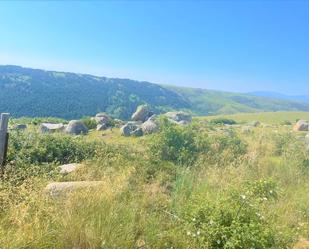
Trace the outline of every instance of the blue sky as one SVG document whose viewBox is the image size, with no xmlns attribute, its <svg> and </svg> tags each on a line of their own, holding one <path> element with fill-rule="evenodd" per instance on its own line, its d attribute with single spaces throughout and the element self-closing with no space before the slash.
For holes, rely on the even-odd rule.
<svg viewBox="0 0 309 249">
<path fill-rule="evenodd" d="M 288 94 L 309 94 L 309 1 L 231 1 L 132 1 L 56 2 L 52 1 L 42 2 L 0 2 L 0 64 L 13 64 L 38 68 L 68 71 L 149 81 L 160 83 L 241 92 L 260 90 L 276 91 Z"/>
</svg>

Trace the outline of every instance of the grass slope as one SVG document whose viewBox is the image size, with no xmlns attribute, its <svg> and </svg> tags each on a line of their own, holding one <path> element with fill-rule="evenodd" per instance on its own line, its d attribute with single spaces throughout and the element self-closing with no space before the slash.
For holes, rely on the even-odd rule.
<svg viewBox="0 0 309 249">
<path fill-rule="evenodd" d="M 300 119 L 309 120 L 309 112 L 265 112 L 261 113 L 241 113 L 230 115 L 220 115 L 216 116 L 200 117 L 203 119 L 210 120 L 218 118 L 223 118 L 232 119 L 238 122 L 239 123 L 248 123 L 252 121 L 259 121 L 266 124 L 278 124 L 276 125 L 282 124 L 287 122 L 294 123 L 298 120 Z"/>
</svg>

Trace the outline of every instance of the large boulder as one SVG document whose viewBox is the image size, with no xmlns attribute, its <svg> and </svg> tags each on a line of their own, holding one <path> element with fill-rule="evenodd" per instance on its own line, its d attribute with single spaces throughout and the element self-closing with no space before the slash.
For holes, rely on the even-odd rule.
<svg viewBox="0 0 309 249">
<path fill-rule="evenodd" d="M 120 128 L 121 135 L 124 136 L 139 136 L 143 135 L 141 128 L 142 123 L 140 122 L 132 121 L 134 122 L 129 122 Z"/>
<path fill-rule="evenodd" d="M 192 119 L 192 117 L 189 113 L 185 113 L 185 112 L 180 111 L 178 112 L 168 112 L 164 115 L 172 122 L 181 125 L 185 125 L 191 123 Z"/>
<path fill-rule="evenodd" d="M 304 120 L 300 120 L 294 125 L 293 130 L 296 131 L 308 131 L 308 121 Z"/>
<path fill-rule="evenodd" d="M 104 123 L 102 124 L 98 124 L 96 128 L 97 131 L 103 131 L 107 129 L 108 127 L 108 125 Z"/>
<path fill-rule="evenodd" d="M 130 126 L 126 124 L 127 125 L 125 125 L 120 128 L 120 132 L 122 136 L 130 136 L 130 135 L 132 131 L 132 130 Z"/>
<path fill-rule="evenodd" d="M 136 112 L 132 115 L 131 119 L 134 121 L 138 121 L 145 122 L 148 118 L 152 116 L 153 114 L 150 109 L 149 106 L 145 105 L 140 105 L 139 107 L 138 105 Z"/>
<path fill-rule="evenodd" d="M 138 129 L 133 130 L 130 134 L 132 136 L 137 136 L 135 137 L 143 136 L 143 132 L 141 127 L 136 128 Z"/>
<path fill-rule="evenodd" d="M 40 131 L 43 133 L 47 133 L 62 132 L 65 128 L 64 124 L 60 123 L 57 124 L 53 123 L 42 123 L 40 126 Z"/>
<path fill-rule="evenodd" d="M 66 133 L 77 135 L 84 134 L 88 133 L 88 129 L 84 124 L 84 123 L 78 120 L 71 120 L 67 126 L 65 132 L 66 130 Z"/>
<path fill-rule="evenodd" d="M 107 114 L 103 113 L 98 113 L 94 118 L 94 119 L 97 123 L 98 124 L 102 124 L 107 125 L 111 120 L 111 119 Z"/>
<path fill-rule="evenodd" d="M 141 127 L 142 129 L 143 134 L 150 134 L 155 132 L 158 131 L 159 127 L 159 126 L 155 119 L 156 117 L 156 115 L 153 115 L 153 116 L 149 118 L 146 122 L 143 123 Z"/>
</svg>

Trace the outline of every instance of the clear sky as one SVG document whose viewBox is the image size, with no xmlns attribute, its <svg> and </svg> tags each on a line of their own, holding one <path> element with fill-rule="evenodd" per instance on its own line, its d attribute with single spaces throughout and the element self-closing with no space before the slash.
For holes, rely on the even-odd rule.
<svg viewBox="0 0 309 249">
<path fill-rule="evenodd" d="M 29 2 L 0 2 L 0 64 L 13 64 L 38 68 L 88 73 L 105 76 L 128 78 L 168 84 L 241 92 L 260 90 L 276 91 L 289 94 L 309 94 L 309 1 L 234 1 L 141 1 L 69 2 L 39 1 Z"/>
</svg>

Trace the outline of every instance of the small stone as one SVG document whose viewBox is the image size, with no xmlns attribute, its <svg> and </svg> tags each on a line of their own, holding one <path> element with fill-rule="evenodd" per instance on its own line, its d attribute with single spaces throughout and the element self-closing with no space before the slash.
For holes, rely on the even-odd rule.
<svg viewBox="0 0 309 249">
<path fill-rule="evenodd" d="M 78 168 L 82 166 L 82 164 L 72 163 L 73 164 L 68 164 L 62 165 L 58 167 L 60 169 L 60 173 L 62 174 L 66 174 L 71 173 L 77 170 L 77 168 Z"/>
<path fill-rule="evenodd" d="M 40 131 L 43 133 L 47 133 L 62 132 L 65 128 L 65 126 L 61 123 L 42 123 L 40 126 Z"/>
</svg>

